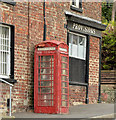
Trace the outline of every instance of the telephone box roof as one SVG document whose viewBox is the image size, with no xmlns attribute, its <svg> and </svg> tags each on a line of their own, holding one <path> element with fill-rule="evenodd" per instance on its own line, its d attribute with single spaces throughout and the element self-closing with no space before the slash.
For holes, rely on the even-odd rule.
<svg viewBox="0 0 116 120">
<path fill-rule="evenodd" d="M 49 43 L 56 45 L 57 46 L 61 44 L 67 44 L 65 42 L 54 40 L 48 40 L 44 41 L 36 45 L 35 48 L 39 46 L 40 45 L 46 43 L 44 44 Z"/>
</svg>

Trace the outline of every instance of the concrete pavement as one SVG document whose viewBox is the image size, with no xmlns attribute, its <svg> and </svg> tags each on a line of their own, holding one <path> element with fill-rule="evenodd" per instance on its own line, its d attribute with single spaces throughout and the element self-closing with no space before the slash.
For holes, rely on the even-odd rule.
<svg viewBox="0 0 116 120">
<path fill-rule="evenodd" d="M 116 118 L 116 114 L 114 117 L 114 113 L 116 112 L 115 110 L 116 105 L 112 104 L 100 103 L 98 104 L 93 104 L 83 105 L 71 106 L 69 110 L 69 114 L 67 115 L 51 114 L 40 114 L 32 112 L 22 112 L 11 114 L 14 116 L 16 117 L 14 118 Z"/>
</svg>

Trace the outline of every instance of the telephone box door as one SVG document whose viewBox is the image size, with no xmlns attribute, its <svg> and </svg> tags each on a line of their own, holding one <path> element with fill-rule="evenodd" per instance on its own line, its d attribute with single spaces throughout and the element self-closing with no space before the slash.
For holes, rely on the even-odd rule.
<svg viewBox="0 0 116 120">
<path fill-rule="evenodd" d="M 55 74 L 54 76 L 55 72 L 55 66 L 54 68 L 55 59 L 55 54 L 51 54 L 47 55 L 43 54 L 45 55 L 38 55 L 37 65 L 38 67 L 37 71 L 38 77 L 37 75 L 38 79 L 37 77 L 38 81 L 38 83 L 36 82 L 37 85 L 36 98 L 37 107 L 36 108 L 37 112 L 42 113 L 56 113 L 56 104 L 53 102 L 56 101 L 56 96 L 55 91 L 57 88 L 54 89 L 54 84 L 55 80 L 54 82 Z M 47 107 L 47 109 L 44 108 Z"/>
</svg>

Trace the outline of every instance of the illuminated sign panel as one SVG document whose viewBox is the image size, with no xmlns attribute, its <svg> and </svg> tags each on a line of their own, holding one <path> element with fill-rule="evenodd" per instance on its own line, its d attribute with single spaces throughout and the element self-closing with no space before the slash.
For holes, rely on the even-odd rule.
<svg viewBox="0 0 116 120">
<path fill-rule="evenodd" d="M 38 48 L 38 50 L 44 51 L 51 50 L 55 50 L 57 48 L 53 47 L 46 47 L 42 48 Z"/>
<path fill-rule="evenodd" d="M 67 49 L 61 48 L 58 49 L 61 51 L 67 52 Z"/>
</svg>

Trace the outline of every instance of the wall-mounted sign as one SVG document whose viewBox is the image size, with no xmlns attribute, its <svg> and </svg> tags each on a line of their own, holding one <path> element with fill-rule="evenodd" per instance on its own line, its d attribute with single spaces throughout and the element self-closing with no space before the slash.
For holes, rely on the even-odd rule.
<svg viewBox="0 0 116 120">
<path fill-rule="evenodd" d="M 98 37 L 101 37 L 101 31 L 99 30 L 94 28 L 94 26 L 92 27 L 88 26 L 78 23 L 77 23 L 73 21 L 68 21 L 68 24 L 67 29 L 72 32 L 77 32 L 81 34 L 90 35 Z"/>
<path fill-rule="evenodd" d="M 81 31 L 87 33 L 96 34 L 96 33 L 95 29 L 94 29 L 90 27 L 85 26 L 75 23 L 74 22 L 72 28 L 76 30 Z"/>
</svg>

